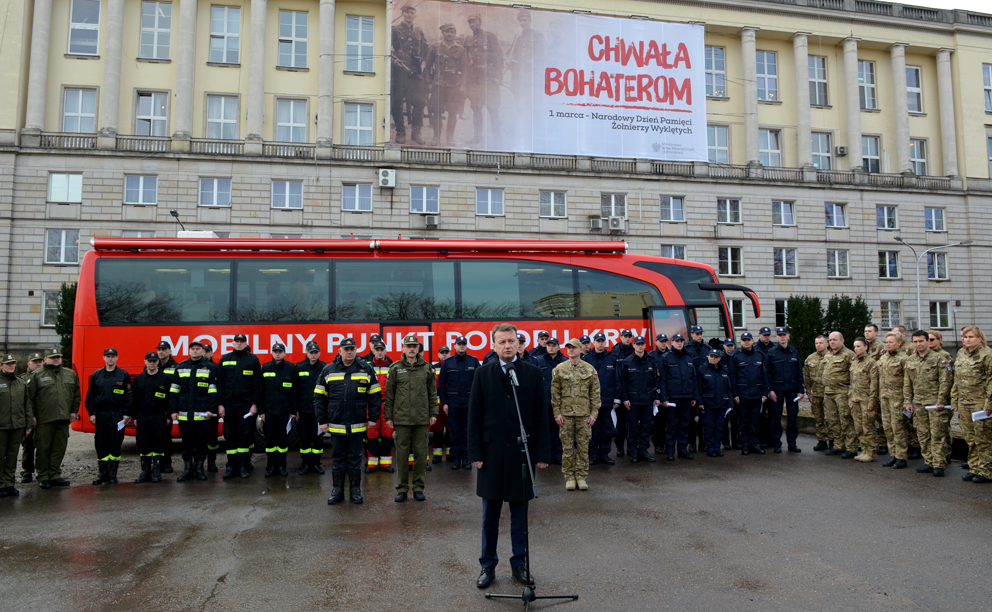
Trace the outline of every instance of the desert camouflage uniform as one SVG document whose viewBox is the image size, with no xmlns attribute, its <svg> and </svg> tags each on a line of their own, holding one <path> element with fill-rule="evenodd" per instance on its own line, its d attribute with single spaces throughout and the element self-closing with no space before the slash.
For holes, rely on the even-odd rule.
<svg viewBox="0 0 992 612">
<path fill-rule="evenodd" d="M 591 437 L 591 427 L 588 423 L 588 417 L 598 415 L 600 404 L 600 383 L 595 368 L 585 361 L 580 361 L 578 365 L 574 365 L 569 361 L 564 361 L 555 367 L 552 373 L 551 393 L 553 413 L 555 417 L 562 416 L 564 421 L 560 428 L 560 437 L 562 444 L 562 471 L 568 480 L 583 480 L 588 476 L 589 466 L 588 448 Z"/>
<path fill-rule="evenodd" d="M 828 349 L 822 360 L 821 369 L 824 388 L 824 412 L 828 425 L 830 438 L 834 443 L 834 450 L 856 452 L 857 442 L 853 420 L 849 403 L 850 379 L 850 368 L 854 352 L 843 346 L 838 352 Z"/>
<path fill-rule="evenodd" d="M 882 416 L 889 449 L 895 459 L 907 460 L 908 442 L 907 425 L 909 421 L 902 412 L 904 407 L 903 392 L 906 362 L 909 358 L 898 348 L 894 351 L 886 351 L 878 361 L 879 387 L 879 393 Z"/>
<path fill-rule="evenodd" d="M 850 398 L 855 426 L 855 430 L 860 440 L 863 455 L 874 458 L 877 446 L 875 424 L 875 416 L 878 412 L 878 369 L 876 361 L 867 353 L 861 357 L 856 356 L 852 361 L 850 372 L 851 377 Z"/>
<path fill-rule="evenodd" d="M 876 441 L 879 448 L 888 446 L 882 419 L 882 412 L 878 403 L 876 403 L 874 414 L 876 422 Z M 878 361 L 885 352 L 885 347 L 884 342 L 876 338 L 868 344 L 868 355 L 877 363 Z"/>
<path fill-rule="evenodd" d="M 948 405 L 949 401 L 951 364 L 935 351 L 930 350 L 924 355 L 917 353 L 907 360 L 903 391 L 905 405 L 913 405 L 913 419 L 926 464 L 934 468 L 945 468 L 951 442 L 950 431 L 951 410 L 926 410 L 925 406 Z"/>
<path fill-rule="evenodd" d="M 951 388 L 951 403 L 958 416 L 963 435 L 968 445 L 968 453 L 967 462 L 971 473 L 980 475 L 992 479 L 992 419 L 973 422 L 971 413 L 990 407 L 990 396 L 992 396 L 992 350 L 979 345 L 972 353 L 965 348 L 959 349 L 954 366 L 955 370 L 954 382 Z"/>
<path fill-rule="evenodd" d="M 817 440 L 826 442 L 829 438 L 829 429 L 824 416 L 824 387 L 822 381 L 822 362 L 823 356 L 818 352 L 814 352 L 807 357 L 803 365 L 804 385 L 808 391 L 812 414 L 815 420 Z"/>
</svg>

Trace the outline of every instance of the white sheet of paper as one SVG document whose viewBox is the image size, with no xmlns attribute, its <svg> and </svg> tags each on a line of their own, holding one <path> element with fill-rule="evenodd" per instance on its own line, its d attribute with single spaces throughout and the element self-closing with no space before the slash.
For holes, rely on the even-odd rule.
<svg viewBox="0 0 992 612">
<path fill-rule="evenodd" d="M 251 415 L 251 413 L 249 412 L 245 414 L 243 418 L 246 419 L 248 419 Z"/>
<path fill-rule="evenodd" d="M 676 404 L 667 401 L 663 404 L 667 407 L 675 407 Z"/>
<path fill-rule="evenodd" d="M 972 413 L 972 420 L 977 421 L 984 420 L 990 418 L 987 414 L 985 410 L 980 410 Z"/>
<path fill-rule="evenodd" d="M 317 436 L 323 435 L 323 433 L 321 430 L 321 428 L 319 424 L 317 427 Z"/>
<path fill-rule="evenodd" d="M 734 409 L 733 408 L 728 408 L 725 414 L 725 417 L 729 416 L 730 412 Z"/>
<path fill-rule="evenodd" d="M 122 420 L 117 423 L 117 429 L 118 431 L 123 430 L 126 424 L 126 421 L 122 419 Z"/>
<path fill-rule="evenodd" d="M 913 414 L 907 410 L 905 409 L 903 409 L 902 413 L 908 418 L 912 418 Z"/>
<path fill-rule="evenodd" d="M 653 416 L 655 416 L 658 414 L 659 408 L 658 406 L 653 406 Z"/>
<path fill-rule="evenodd" d="M 936 405 L 932 405 L 934 406 L 926 406 L 925 408 L 928 410 L 934 410 L 936 409 Z M 952 406 L 948 405 L 944 406 L 944 409 L 952 409 Z"/>
<path fill-rule="evenodd" d="M 798 394 L 794 399 L 793 401 L 795 402 L 799 402 L 801 398 L 800 394 L 799 396 Z"/>
<path fill-rule="evenodd" d="M 292 426 L 292 419 L 289 419 L 287 423 L 286 430 L 287 433 L 290 433 Z"/>
<path fill-rule="evenodd" d="M 611 411 L 611 415 L 614 427 L 616 427 L 617 423 L 617 417 L 616 410 L 612 410 L 614 411 Z"/>
</svg>

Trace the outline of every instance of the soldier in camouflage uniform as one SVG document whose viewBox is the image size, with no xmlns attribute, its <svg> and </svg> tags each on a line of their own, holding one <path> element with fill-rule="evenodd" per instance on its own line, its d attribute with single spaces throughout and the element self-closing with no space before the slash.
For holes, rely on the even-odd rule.
<svg viewBox="0 0 992 612">
<path fill-rule="evenodd" d="M 901 340 L 899 333 L 892 331 L 885 335 L 886 350 L 878 362 L 880 406 L 891 458 L 881 465 L 898 469 L 907 467 L 908 432 L 907 427 L 909 420 L 903 413 L 903 392 L 906 362 L 909 358 L 900 350 Z"/>
<path fill-rule="evenodd" d="M 878 383 L 877 364 L 868 352 L 868 344 L 866 338 L 857 338 L 853 344 L 855 355 L 850 368 L 851 383 L 850 390 L 850 405 L 855 423 L 855 429 L 860 440 L 862 452 L 854 460 L 862 462 L 873 462 L 876 455 L 875 415 L 878 411 Z"/>
<path fill-rule="evenodd" d="M 850 368 L 854 353 L 845 347 L 843 336 L 840 332 L 834 331 L 829 334 L 828 340 L 829 348 L 822 360 L 821 369 L 824 388 L 824 412 L 828 424 L 830 436 L 835 446 L 825 452 L 829 455 L 840 455 L 843 459 L 856 457 L 857 438 L 855 434 L 854 423 L 849 402 L 850 380 Z"/>
<path fill-rule="evenodd" d="M 878 334 L 879 330 L 878 326 L 872 323 L 865 326 L 864 332 L 867 343 L 867 351 L 870 358 L 877 362 L 885 351 L 885 347 L 884 342 L 878 339 Z M 876 423 L 877 455 L 884 455 L 888 454 L 887 442 L 881 415 L 881 411 L 877 404 L 874 412 Z"/>
<path fill-rule="evenodd" d="M 443 114 L 447 114 L 446 135 L 446 144 L 451 147 L 459 113 L 463 106 L 464 96 L 462 89 L 467 63 L 466 49 L 456 40 L 456 27 L 449 22 L 440 27 L 442 34 L 442 40 L 431 48 L 427 58 L 426 73 L 432 87 L 431 100 L 428 111 L 431 117 L 431 125 L 434 132 L 432 146 L 440 146 L 440 138 Z"/>
<path fill-rule="evenodd" d="M 908 419 L 906 428 L 908 441 L 908 459 L 917 459 L 922 458 L 917 432 L 913 419 Z M 908 332 L 904 326 L 898 325 L 891 330 L 899 334 L 900 346 L 899 350 L 908 357 L 912 356 L 916 350 L 914 344 L 907 339 Z"/>
<path fill-rule="evenodd" d="M 968 326 L 962 329 L 962 342 L 965 346 L 957 353 L 954 382 L 951 389 L 951 402 L 954 411 L 958 413 L 959 422 L 965 439 L 968 444 L 967 473 L 962 476 L 963 480 L 983 483 L 992 479 L 992 427 L 987 426 L 992 419 L 974 422 L 972 416 L 974 412 L 989 409 L 992 392 L 992 351 L 987 346 L 984 334 L 977 326 Z"/>
<path fill-rule="evenodd" d="M 807 357 L 803 365 L 804 385 L 808 391 L 811 409 L 816 425 L 817 444 L 813 451 L 824 451 L 828 449 L 829 429 L 825 419 L 823 406 L 824 396 L 824 388 L 822 380 L 822 359 L 828 350 L 827 337 L 820 335 L 815 338 L 816 351 Z"/>
<path fill-rule="evenodd" d="M 417 10 L 411 4 L 401 8 L 402 22 L 392 28 L 391 112 L 396 131 L 395 144 L 405 144 L 406 126 L 404 108 L 411 117 L 412 132 L 411 139 L 418 144 L 424 144 L 421 134 L 426 94 L 423 78 L 423 63 L 428 50 L 428 45 L 422 30 L 413 25 Z"/>
<path fill-rule="evenodd" d="M 928 343 L 930 350 L 936 352 L 946 361 L 949 374 L 949 387 L 953 388 L 955 373 L 955 367 L 954 359 L 949 352 L 944 349 L 941 331 L 936 330 L 928 330 Z M 953 442 L 947 446 L 947 452 L 946 463 L 950 464 Z"/>
<path fill-rule="evenodd" d="M 582 345 L 579 339 L 574 338 L 566 343 L 569 359 L 557 365 L 552 372 L 551 390 L 553 415 L 558 426 L 563 449 L 562 470 L 566 478 L 566 490 L 588 490 L 587 478 L 589 467 L 589 457 L 588 452 L 592 426 L 598 414 L 600 405 L 600 383 L 595 367 L 582 360 Z"/>
<path fill-rule="evenodd" d="M 951 443 L 950 434 L 950 422 L 953 412 L 946 407 L 949 403 L 951 365 L 937 352 L 929 349 L 927 332 L 918 329 L 912 336 L 917 353 L 907 360 L 903 398 L 906 409 L 911 410 L 926 464 L 916 470 L 920 473 L 931 473 L 938 477 L 943 476 Z M 936 409 L 926 409 L 927 406 L 936 406 Z"/>
</svg>

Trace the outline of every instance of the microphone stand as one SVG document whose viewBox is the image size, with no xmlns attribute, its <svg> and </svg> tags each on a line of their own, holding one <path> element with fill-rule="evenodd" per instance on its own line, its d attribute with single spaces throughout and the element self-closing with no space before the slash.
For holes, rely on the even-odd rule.
<svg viewBox="0 0 992 612">
<path fill-rule="evenodd" d="M 527 508 L 525 505 L 524 524 L 525 550 L 525 563 L 526 573 L 532 584 L 525 585 L 521 595 L 485 593 L 486 599 L 521 599 L 524 604 L 524 612 L 528 612 L 530 603 L 539 599 L 570 599 L 574 601 L 579 598 L 579 594 L 563 595 L 536 595 L 536 588 L 530 570 L 530 556 L 528 518 Z M 534 498 L 538 497 L 534 470 L 529 449 L 528 435 L 524 424 L 516 390 L 519 385 L 514 365 L 511 361 L 506 366 L 516 409 L 520 431 L 517 444 L 522 448 L 525 460 L 521 465 L 523 479 L 530 477 Z"/>
</svg>

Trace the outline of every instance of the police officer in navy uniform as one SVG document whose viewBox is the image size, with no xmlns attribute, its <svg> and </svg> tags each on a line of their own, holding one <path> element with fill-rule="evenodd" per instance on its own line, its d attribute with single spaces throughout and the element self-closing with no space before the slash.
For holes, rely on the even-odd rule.
<svg viewBox="0 0 992 612">
<path fill-rule="evenodd" d="M 301 465 L 298 471 L 298 475 L 304 475 L 311 471 L 318 474 L 324 474 L 320 462 L 323 446 L 323 435 L 319 430 L 314 409 L 314 389 L 319 380 L 319 376 L 327 364 L 320 359 L 320 347 L 316 342 L 311 341 L 306 344 L 307 357 L 296 364 L 297 369 L 298 393 L 298 429 L 300 433 L 300 441 Z"/>
<path fill-rule="evenodd" d="M 582 356 L 583 360 L 593 366 L 597 373 L 600 384 L 601 403 L 597 417 L 592 427 L 589 452 L 590 464 L 603 463 L 611 465 L 616 463 L 609 455 L 611 450 L 614 433 L 614 425 L 611 413 L 616 408 L 618 425 L 620 421 L 620 413 L 625 413 L 626 409 L 620 409 L 620 391 L 616 358 L 605 348 L 606 338 L 604 334 L 597 332 L 593 350 Z"/>
<path fill-rule="evenodd" d="M 527 338 L 522 332 L 517 334 L 518 347 L 517 360 L 523 361 L 533 365 L 538 366 L 537 359 L 530 354 L 527 348 Z M 499 358 L 497 352 L 492 350 L 492 360 L 498 360 Z"/>
<path fill-rule="evenodd" d="M 733 398 L 735 394 L 732 381 L 723 360 L 723 351 L 711 349 L 706 357 L 707 363 L 697 369 L 697 392 L 703 435 L 703 448 L 708 457 L 721 457 L 725 455 L 720 448 L 726 416 L 734 404 Z"/>
<path fill-rule="evenodd" d="M 787 327 L 780 327 L 776 329 L 778 344 L 770 349 L 767 354 L 769 379 L 771 390 L 769 394 L 770 404 L 769 422 L 770 430 L 770 442 L 774 453 L 781 453 L 782 417 L 784 406 L 787 417 L 786 437 L 789 451 L 798 453 L 802 450 L 797 446 L 798 430 L 797 422 L 798 410 L 798 402 L 805 394 L 803 371 L 804 360 L 800 358 L 798 350 L 789 344 L 789 333 Z"/>
<path fill-rule="evenodd" d="M 545 385 L 547 405 L 551 406 L 551 390 L 552 372 L 557 365 L 568 360 L 559 349 L 560 345 L 558 339 L 554 337 L 547 340 L 545 347 L 546 351 L 544 355 L 537 357 L 537 365 L 541 368 Z M 552 459 L 552 464 L 561 465 L 561 461 L 563 450 L 559 432 L 560 428 L 554 418 L 553 412 L 548 410 L 550 444 Z"/>
<path fill-rule="evenodd" d="M 697 370 L 707 362 L 707 355 L 711 349 L 703 341 L 704 329 L 699 325 L 693 325 L 690 330 L 690 337 L 685 344 L 685 350 L 692 357 L 694 364 L 694 369 Z M 693 453 L 698 449 L 703 447 L 703 437 L 701 417 L 698 407 L 694 406 L 691 410 L 688 433 L 688 452 Z"/>
<path fill-rule="evenodd" d="M 735 402 L 731 411 L 726 415 L 725 426 L 723 432 L 723 446 L 725 450 L 742 450 L 740 443 L 739 411 Z M 720 364 L 729 372 L 731 355 L 736 351 L 736 342 L 731 338 L 727 338 L 721 343 L 720 358 Z"/>
<path fill-rule="evenodd" d="M 96 427 L 95 440 L 99 471 L 99 477 L 91 484 L 98 485 L 104 483 L 117 484 L 118 467 L 121 460 L 121 448 L 124 436 L 123 429 L 118 429 L 118 424 L 130 409 L 132 400 L 131 378 L 128 372 L 116 366 L 118 351 L 114 348 L 106 348 L 104 352 L 105 367 L 93 372 L 90 377 L 85 402 L 90 421 Z"/>
<path fill-rule="evenodd" d="M 772 405 L 770 398 L 762 402 L 762 408 L 758 434 L 759 447 L 763 449 L 768 448 L 771 435 L 770 416 Z M 759 331 L 759 338 L 754 344 L 754 349 L 760 352 L 767 358 L 768 352 L 774 345 L 771 341 L 771 329 L 768 327 L 762 327 Z"/>
<path fill-rule="evenodd" d="M 203 358 L 203 347 L 201 342 L 195 341 L 189 343 L 189 358 L 177 366 L 172 379 L 170 400 L 173 419 L 178 422 L 183 444 L 184 471 L 176 480 L 182 482 L 194 477 L 199 480 L 207 480 L 203 465 L 206 458 L 206 428 L 212 424 L 211 418 L 218 413 L 217 366 Z"/>
<path fill-rule="evenodd" d="M 667 335 L 663 333 L 656 335 L 655 348 L 647 353 L 660 365 L 660 361 L 663 354 L 669 350 L 669 346 L 668 344 L 669 340 Z"/>
<path fill-rule="evenodd" d="M 703 365 L 706 361 L 706 356 L 711 349 L 703 342 L 704 328 L 697 324 L 690 327 L 690 339 L 685 343 L 685 348 L 698 359 L 702 360 L 698 365 Z"/>
<path fill-rule="evenodd" d="M 538 359 L 547 354 L 547 350 L 546 346 L 548 341 L 550 338 L 550 334 L 546 331 L 541 330 L 538 334 L 538 345 L 532 348 L 527 353 L 536 359 Z M 518 334 L 518 338 L 523 334 Z"/>
<path fill-rule="evenodd" d="M 467 414 L 472 383 L 476 369 L 481 366 L 479 360 L 467 353 L 467 339 L 463 336 L 458 336 L 454 341 L 455 355 L 445 360 L 439 365 L 438 392 L 441 408 L 447 416 L 448 422 L 451 432 L 451 442 L 452 470 L 465 469 L 470 471 L 471 467 L 467 454 Z"/>
<path fill-rule="evenodd" d="M 634 353 L 634 348 L 631 342 L 633 338 L 633 332 L 629 329 L 621 329 L 621 342 L 612 347 L 611 352 L 620 362 Z"/>
<path fill-rule="evenodd" d="M 622 361 L 619 366 L 619 376 L 622 406 L 628 413 L 627 427 L 630 462 L 635 464 L 640 460 L 654 462 L 656 459 L 648 453 L 654 408 L 660 405 L 659 392 L 660 377 L 655 361 L 646 354 L 644 336 L 636 336 L 633 340 L 634 353 Z"/>
<path fill-rule="evenodd" d="M 591 344 L 592 340 L 589 335 L 582 335 L 580 338 L 581 347 L 582 355 L 586 355 L 590 353 L 592 349 Z"/>
<path fill-rule="evenodd" d="M 769 389 L 765 355 L 753 347 L 753 337 L 748 331 L 741 334 L 742 347 L 731 355 L 729 370 L 736 390 L 735 401 L 739 415 L 742 455 L 751 453 L 766 454 L 759 446 L 758 437 L 758 426 L 761 416 L 762 404 L 767 398 Z"/>
<path fill-rule="evenodd" d="M 659 392 L 661 401 L 661 412 L 665 412 L 667 421 L 665 450 L 669 461 L 674 461 L 676 450 L 679 458 L 694 459 L 692 453 L 687 450 L 689 423 L 692 411 L 698 402 L 696 376 L 697 372 L 694 359 L 685 349 L 685 338 L 680 333 L 672 336 L 672 348 L 661 357 Z"/>
<path fill-rule="evenodd" d="M 258 401 L 259 417 L 263 423 L 266 444 L 267 464 L 265 476 L 270 477 L 277 473 L 281 476 L 288 476 L 287 459 L 289 443 L 288 439 L 291 419 L 298 414 L 297 369 L 295 365 L 285 360 L 285 346 L 277 341 L 271 348 L 272 360 L 261 367 L 262 377 L 261 391 Z"/>
<path fill-rule="evenodd" d="M 667 414 L 663 404 L 653 419 L 653 435 L 652 440 L 654 444 L 656 455 L 661 453 L 665 450 L 666 442 Z M 661 361 L 662 357 L 669 349 L 669 337 L 665 334 L 657 334 L 655 342 L 655 348 L 647 353 L 654 360 L 659 371 L 661 374 Z"/>
</svg>

